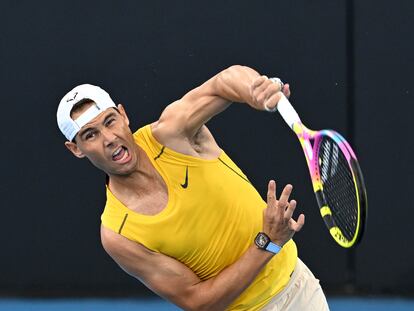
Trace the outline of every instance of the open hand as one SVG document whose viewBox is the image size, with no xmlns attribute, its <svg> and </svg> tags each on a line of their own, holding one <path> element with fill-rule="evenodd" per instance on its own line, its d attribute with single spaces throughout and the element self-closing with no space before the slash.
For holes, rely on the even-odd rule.
<svg viewBox="0 0 414 311">
<path fill-rule="evenodd" d="M 292 185 L 285 185 L 278 201 L 276 197 L 276 185 L 275 181 L 271 180 L 268 185 L 267 200 L 267 207 L 263 213 L 263 232 L 267 234 L 272 241 L 281 247 L 292 238 L 295 233 L 301 230 L 301 229 L 304 224 L 305 218 L 301 213 L 296 222 L 292 217 L 293 213 L 297 204 L 295 200 L 288 201 L 293 188 Z"/>
</svg>

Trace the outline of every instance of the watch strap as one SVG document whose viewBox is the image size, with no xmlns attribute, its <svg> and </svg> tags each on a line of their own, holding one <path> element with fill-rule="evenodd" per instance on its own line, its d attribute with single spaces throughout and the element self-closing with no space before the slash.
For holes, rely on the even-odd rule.
<svg viewBox="0 0 414 311">
<path fill-rule="evenodd" d="M 281 249 L 281 247 L 276 244 L 272 242 L 269 242 L 266 248 L 266 250 L 275 254 L 279 253 Z"/>
</svg>

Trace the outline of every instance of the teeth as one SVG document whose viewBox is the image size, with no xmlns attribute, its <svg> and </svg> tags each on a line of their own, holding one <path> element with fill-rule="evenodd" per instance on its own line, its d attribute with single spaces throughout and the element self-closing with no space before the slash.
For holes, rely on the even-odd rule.
<svg viewBox="0 0 414 311">
<path fill-rule="evenodd" d="M 122 148 L 121 146 L 117 151 L 114 152 L 112 156 L 115 157 L 116 156 L 121 152 Z"/>
</svg>

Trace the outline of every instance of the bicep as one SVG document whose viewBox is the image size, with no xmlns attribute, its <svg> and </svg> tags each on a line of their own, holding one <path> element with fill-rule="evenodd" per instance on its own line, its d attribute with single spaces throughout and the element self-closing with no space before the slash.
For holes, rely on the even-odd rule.
<svg viewBox="0 0 414 311">
<path fill-rule="evenodd" d="M 187 93 L 180 99 L 169 105 L 163 112 L 158 122 L 159 126 L 166 129 L 173 134 L 182 134 L 179 136 L 194 137 L 201 127 L 209 121 L 213 117 L 227 108 L 231 104 L 228 100 L 216 95 L 214 91 L 215 77 Z"/>
<path fill-rule="evenodd" d="M 228 108 L 231 103 L 229 100 L 218 95 L 218 86 L 217 86 L 219 77 L 215 76 L 200 86 L 187 93 L 179 102 L 177 106 L 178 109 L 182 110 L 185 118 L 187 130 L 191 133 L 197 132 L 201 126 L 208 122 L 214 116 Z"/>
<path fill-rule="evenodd" d="M 219 95 L 217 87 L 219 76 L 218 74 L 201 85 L 193 89 L 186 94 L 179 100 L 168 106 L 163 112 L 158 123 L 164 124 L 168 128 L 175 133 L 180 133 L 187 137 L 193 137 L 203 125 L 207 123 L 212 117 L 225 110 L 231 103 L 229 100 Z"/>
<path fill-rule="evenodd" d="M 251 90 L 252 81 L 260 75 L 254 70 L 244 66 L 235 65 L 224 70 L 201 85 L 187 93 L 183 98 L 169 106 L 164 112 L 159 121 L 167 120 L 169 124 L 176 132 L 185 132 L 186 137 L 191 137 L 210 119 L 227 108 L 231 102 L 244 102 L 248 103 L 252 101 Z"/>
<path fill-rule="evenodd" d="M 200 280 L 194 272 L 182 263 L 168 256 L 151 251 L 139 244 L 114 233 L 106 233 L 106 237 L 102 239 L 103 246 L 107 252 L 123 270 L 132 276 L 138 279 L 154 292 L 183 308 L 187 309 L 191 303 L 190 298 L 194 291 L 194 285 L 198 284 Z"/>
</svg>

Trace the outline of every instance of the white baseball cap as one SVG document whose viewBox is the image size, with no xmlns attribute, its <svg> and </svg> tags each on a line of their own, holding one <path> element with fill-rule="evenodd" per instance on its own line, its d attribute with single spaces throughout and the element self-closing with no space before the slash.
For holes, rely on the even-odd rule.
<svg viewBox="0 0 414 311">
<path fill-rule="evenodd" d="M 81 128 L 83 126 L 92 120 L 107 109 L 113 107 L 117 107 L 107 92 L 100 88 L 100 87 L 88 84 L 82 84 L 74 88 L 62 98 L 59 104 L 57 112 L 57 122 L 60 130 L 69 141 L 72 141 Z M 73 120 L 70 115 L 73 106 L 85 99 L 92 100 L 95 104 L 82 113 L 76 120 Z"/>
</svg>

